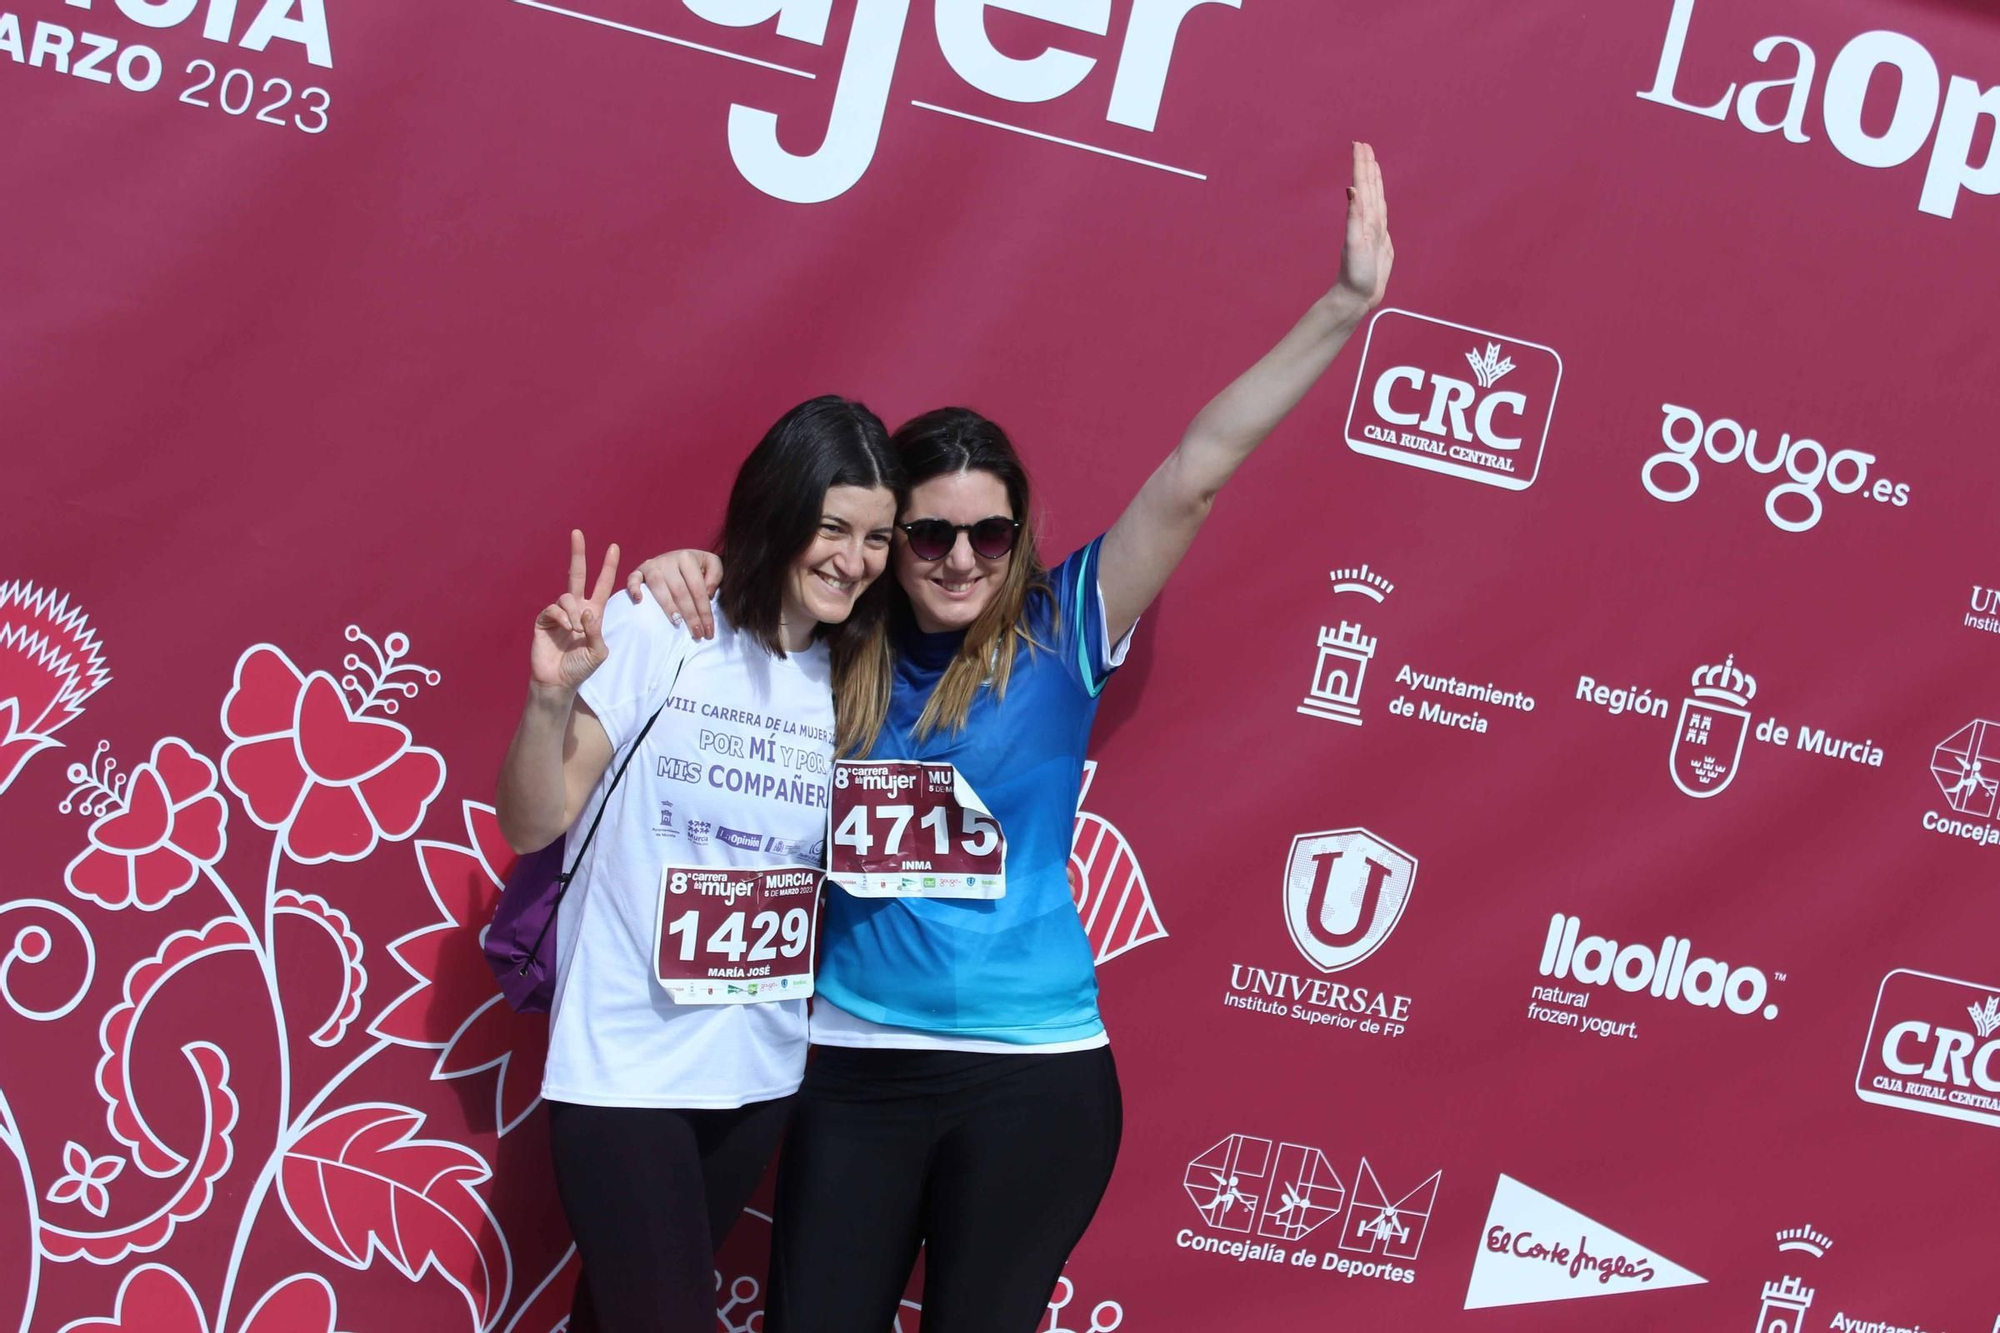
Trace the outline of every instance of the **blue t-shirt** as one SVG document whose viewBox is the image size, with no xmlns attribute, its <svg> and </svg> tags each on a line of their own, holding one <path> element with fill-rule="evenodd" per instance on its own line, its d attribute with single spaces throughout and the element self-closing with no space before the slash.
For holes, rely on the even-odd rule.
<svg viewBox="0 0 2000 1333">
<path fill-rule="evenodd" d="M 886 725 L 867 759 L 951 762 L 998 819 L 1007 841 L 1005 897 L 997 899 L 860 899 L 832 887 L 823 909 L 817 993 L 847 1012 L 874 1023 L 964 1037 L 1032 1044 L 1074 1041 L 1102 1033 L 1092 949 L 1072 899 L 1067 870 L 1086 748 L 1100 693 L 1111 671 L 1097 572 L 1100 537 L 1050 571 L 1051 594 L 1031 593 L 1023 619 L 1041 649 L 1018 648 L 1004 701 L 982 686 L 961 732 L 940 729 L 920 743 L 912 739 L 914 724 L 963 639 L 963 632 L 901 634 Z"/>
</svg>

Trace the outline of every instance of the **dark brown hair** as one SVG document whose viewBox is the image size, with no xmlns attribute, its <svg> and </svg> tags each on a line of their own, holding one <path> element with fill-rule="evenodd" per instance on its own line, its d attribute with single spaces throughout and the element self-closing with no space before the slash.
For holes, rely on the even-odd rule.
<svg viewBox="0 0 2000 1333">
<path fill-rule="evenodd" d="M 784 593 L 790 565 L 816 538 L 827 491 L 834 486 L 887 488 L 900 504 L 907 493 L 901 465 L 890 448 L 884 423 L 860 402 L 828 394 L 796 405 L 771 427 L 741 465 L 731 490 L 718 549 L 725 570 L 718 597 L 725 618 L 776 656 L 784 656 L 781 626 Z M 829 644 L 837 686 L 857 651 L 874 643 L 888 610 L 888 589 L 873 585 L 862 593 L 846 621 L 819 625 L 813 635 Z"/>
</svg>

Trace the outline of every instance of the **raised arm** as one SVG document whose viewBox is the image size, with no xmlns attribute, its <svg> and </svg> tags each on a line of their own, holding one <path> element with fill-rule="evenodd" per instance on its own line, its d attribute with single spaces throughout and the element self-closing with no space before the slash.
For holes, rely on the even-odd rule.
<svg viewBox="0 0 2000 1333">
<path fill-rule="evenodd" d="M 614 750 L 604 727 L 576 691 L 609 655 L 601 632 L 604 604 L 615 588 L 619 553 L 616 543 L 609 547 L 592 595 L 585 597 L 586 558 L 583 533 L 573 530 L 567 593 L 539 613 L 534 624 L 529 695 L 500 773 L 496 803 L 501 834 L 517 853 L 542 849 L 568 830 L 608 765 Z"/>
<path fill-rule="evenodd" d="M 1220 491 L 1238 468 L 1316 382 L 1367 315 L 1382 300 L 1393 260 L 1381 174 L 1370 145 L 1356 142 L 1339 277 L 1331 289 L 1314 302 L 1280 342 L 1213 399 L 1191 421 L 1178 445 L 1151 475 L 1106 536 L 1100 553 L 1099 578 L 1111 639 L 1122 637 L 1159 593 L 1198 533 Z"/>
</svg>

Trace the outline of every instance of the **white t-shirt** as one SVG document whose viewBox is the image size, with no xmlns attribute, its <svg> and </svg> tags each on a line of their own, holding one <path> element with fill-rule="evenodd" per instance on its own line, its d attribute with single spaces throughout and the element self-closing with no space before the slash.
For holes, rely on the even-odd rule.
<svg viewBox="0 0 2000 1333">
<path fill-rule="evenodd" d="M 613 742 L 614 757 L 568 837 L 572 859 L 625 751 L 656 710 L 660 713 L 619 785 L 559 911 L 557 975 L 543 1097 L 598 1106 L 722 1108 L 788 1095 L 801 1081 L 807 1048 L 804 999 L 721 1006 L 677 1006 L 657 983 L 652 955 L 663 870 L 666 866 L 751 867 L 823 863 L 834 720 L 828 655 L 824 645 L 777 659 L 715 611 L 715 638 L 696 644 L 653 600 L 613 596 L 602 618 L 609 657 L 579 690 Z"/>
</svg>

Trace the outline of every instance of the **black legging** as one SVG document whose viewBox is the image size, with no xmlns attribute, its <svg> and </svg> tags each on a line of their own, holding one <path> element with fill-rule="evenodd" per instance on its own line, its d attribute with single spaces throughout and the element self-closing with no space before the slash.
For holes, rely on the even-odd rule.
<svg viewBox="0 0 2000 1333">
<path fill-rule="evenodd" d="M 1046 1301 L 1108 1185 L 1122 1132 L 1122 1103 L 1109 1048 L 1048 1055 L 814 1047 L 781 1155 L 764 1333 L 877 1333 L 890 1327 L 921 1244 L 925 1248 L 923 1333 L 1031 1333 L 1047 1312 Z"/>
<path fill-rule="evenodd" d="M 720 1110 L 603 1107 L 548 1101 L 551 1144 L 559 1193 L 583 1265 L 569 1324 L 570 1333 L 714 1333 L 716 1315 L 713 1255 L 749 1200 L 781 1136 L 792 1098 Z"/>
</svg>

